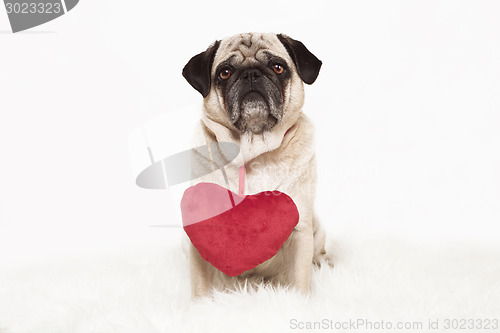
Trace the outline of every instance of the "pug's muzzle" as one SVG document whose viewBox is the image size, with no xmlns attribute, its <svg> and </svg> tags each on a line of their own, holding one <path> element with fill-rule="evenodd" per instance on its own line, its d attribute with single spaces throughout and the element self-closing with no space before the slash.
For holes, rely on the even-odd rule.
<svg viewBox="0 0 500 333">
<path fill-rule="evenodd" d="M 234 126 L 242 133 L 248 131 L 257 134 L 270 130 L 280 121 L 283 115 L 283 94 L 278 84 L 273 81 L 273 76 L 269 73 L 267 68 L 257 67 L 248 67 L 240 70 L 232 75 L 232 80 L 227 81 L 225 100 L 229 117 Z"/>
</svg>

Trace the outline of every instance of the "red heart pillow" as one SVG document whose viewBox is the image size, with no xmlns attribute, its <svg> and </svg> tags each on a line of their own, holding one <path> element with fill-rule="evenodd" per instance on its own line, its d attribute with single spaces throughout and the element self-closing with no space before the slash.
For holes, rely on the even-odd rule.
<svg viewBox="0 0 500 333">
<path fill-rule="evenodd" d="M 184 228 L 192 243 L 203 258 L 221 271 L 230 276 L 236 276 L 255 267 L 274 256 L 288 238 L 299 220 L 299 215 L 296 205 L 288 195 L 278 191 L 262 192 L 254 195 L 240 196 L 216 184 L 210 183 L 200 183 L 186 190 L 181 201 L 181 209 Z"/>
</svg>

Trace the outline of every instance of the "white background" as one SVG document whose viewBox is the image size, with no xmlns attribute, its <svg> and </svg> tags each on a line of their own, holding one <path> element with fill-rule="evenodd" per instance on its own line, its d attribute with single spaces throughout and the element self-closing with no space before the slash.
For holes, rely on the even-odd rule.
<svg viewBox="0 0 500 333">
<path fill-rule="evenodd" d="M 166 193 L 137 188 L 129 151 L 128 135 L 145 121 L 201 100 L 201 96 L 184 81 L 180 72 L 190 57 L 205 49 L 215 39 L 245 31 L 283 32 L 301 41 L 325 63 L 316 83 L 307 88 L 305 111 L 315 121 L 319 169 L 318 212 L 332 239 L 362 232 L 417 242 L 464 242 L 492 246 L 499 240 L 500 202 L 500 3 L 493 1 L 303 1 L 201 2 L 133 1 L 83 1 L 63 17 L 23 33 L 11 34 L 6 12 L 0 8 L 0 263 L 51 259 L 176 240 L 183 230 L 149 227 L 166 223 L 172 214 Z M 182 134 L 184 129 L 174 125 L 164 130 Z"/>
</svg>

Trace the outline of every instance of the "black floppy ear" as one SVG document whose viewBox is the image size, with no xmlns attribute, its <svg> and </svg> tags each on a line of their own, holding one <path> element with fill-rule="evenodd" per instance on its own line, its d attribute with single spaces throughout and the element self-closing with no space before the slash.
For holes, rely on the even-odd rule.
<svg viewBox="0 0 500 333">
<path fill-rule="evenodd" d="M 202 97 L 206 97 L 209 93 L 211 85 L 211 71 L 213 62 L 215 55 L 221 41 L 217 41 L 210 46 L 207 50 L 194 56 L 190 60 L 185 66 L 182 73 L 184 77 L 191 85 L 194 88 L 204 96 Z"/>
<path fill-rule="evenodd" d="M 289 55 L 292 59 L 296 67 L 297 67 L 298 73 L 301 78 L 306 84 L 310 84 L 314 83 L 319 73 L 322 63 L 317 57 L 308 50 L 302 42 L 293 39 L 287 36 L 282 34 L 278 34 L 277 37 L 285 47 Z"/>
</svg>

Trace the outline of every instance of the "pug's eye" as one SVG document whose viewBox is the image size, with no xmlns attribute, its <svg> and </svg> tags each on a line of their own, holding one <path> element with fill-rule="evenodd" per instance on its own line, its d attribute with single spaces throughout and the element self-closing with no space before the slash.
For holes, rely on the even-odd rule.
<svg viewBox="0 0 500 333">
<path fill-rule="evenodd" d="M 225 80 L 227 80 L 231 75 L 231 71 L 229 69 L 225 69 L 223 70 L 219 73 L 219 75 L 220 79 Z"/>
<path fill-rule="evenodd" d="M 284 72 L 284 68 L 283 66 L 279 64 L 276 64 L 272 66 L 272 68 L 275 73 L 280 75 L 281 74 Z"/>
</svg>

